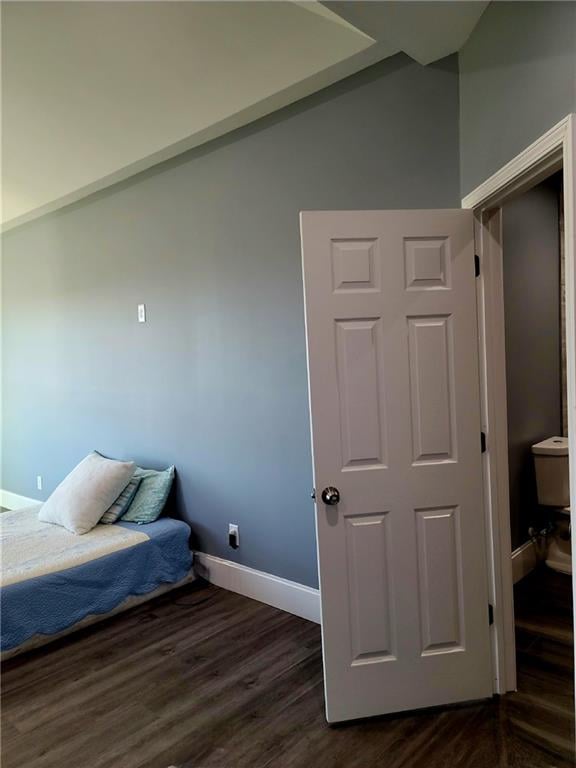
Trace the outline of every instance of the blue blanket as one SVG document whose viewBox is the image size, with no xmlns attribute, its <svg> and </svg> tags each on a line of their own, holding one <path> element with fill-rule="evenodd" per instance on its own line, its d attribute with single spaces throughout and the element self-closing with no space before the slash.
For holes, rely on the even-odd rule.
<svg viewBox="0 0 576 768">
<path fill-rule="evenodd" d="M 37 634 L 49 635 L 56 634 L 74 625 L 88 615 L 109 613 L 131 595 L 143 595 L 154 590 L 164 583 L 173 583 L 181 580 L 190 572 L 192 556 L 189 546 L 190 528 L 185 523 L 167 518 L 162 518 L 144 526 L 131 523 L 119 523 L 124 527 L 145 533 L 149 538 L 142 542 L 75 567 L 8 585 L 0 589 L 1 611 L 1 634 L 0 649 L 4 651 L 14 648 Z"/>
</svg>

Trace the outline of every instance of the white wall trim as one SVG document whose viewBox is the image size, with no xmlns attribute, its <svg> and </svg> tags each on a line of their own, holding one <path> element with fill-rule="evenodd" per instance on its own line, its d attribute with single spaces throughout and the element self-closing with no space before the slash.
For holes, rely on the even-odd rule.
<svg viewBox="0 0 576 768">
<path fill-rule="evenodd" d="M 570 134 L 572 115 L 569 114 L 509 162 L 462 199 L 461 204 L 464 209 L 486 208 L 493 197 L 507 197 L 519 187 L 527 187 L 537 182 L 535 176 L 546 177 L 554 166 L 562 166 L 563 146 L 566 137 Z"/>
<path fill-rule="evenodd" d="M 530 573 L 543 558 L 543 550 L 535 541 L 529 540 L 512 552 L 512 571 L 514 585 Z"/>
<path fill-rule="evenodd" d="M 320 623 L 320 601 L 319 590 L 264 572 L 214 556 L 195 551 L 195 566 L 197 574 L 215 585 L 267 604 L 314 622 Z"/>
<path fill-rule="evenodd" d="M 0 506 L 10 510 L 18 509 L 43 503 L 39 500 L 10 492 L 6 490 L 0 489 Z"/>
<path fill-rule="evenodd" d="M 480 275 L 477 280 L 477 298 L 482 414 L 482 429 L 487 436 L 487 451 L 483 455 L 484 491 L 484 508 L 486 524 L 490 603 L 494 606 L 494 623 L 492 633 L 492 653 L 495 694 L 516 689 L 515 636 L 513 597 L 512 551 L 509 502 L 508 445 L 504 316 L 501 208 L 479 213 L 475 219 L 475 244 L 481 259 Z"/>
<path fill-rule="evenodd" d="M 505 361 L 503 337 L 503 312 L 501 207 L 505 201 L 536 184 L 561 167 L 563 171 L 564 190 L 566 284 L 566 330 L 568 394 L 568 430 L 571 479 L 576 477 L 576 115 L 570 114 L 461 200 L 463 208 L 474 209 L 476 229 L 476 245 L 481 263 L 481 272 L 477 284 L 483 412 L 483 428 L 486 432 L 488 449 L 484 457 L 485 483 L 485 505 L 491 599 L 494 607 L 493 646 L 494 692 L 501 694 L 515 689 L 516 673 L 512 582 L 513 561 L 511 557 L 508 482 Z M 576 511 L 576 482 L 571 482 L 571 507 Z M 572 548 L 576 552 L 576 525 L 572 525 Z M 574 595 L 576 605 L 576 568 L 573 575 Z"/>
</svg>

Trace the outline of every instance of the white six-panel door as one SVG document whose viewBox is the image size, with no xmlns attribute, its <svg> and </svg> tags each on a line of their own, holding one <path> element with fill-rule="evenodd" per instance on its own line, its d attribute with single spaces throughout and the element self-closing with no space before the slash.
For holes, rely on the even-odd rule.
<svg viewBox="0 0 576 768">
<path fill-rule="evenodd" d="M 407 211 L 305 212 L 301 217 L 305 295 L 327 717 L 330 722 L 487 697 L 492 691 L 484 527 L 482 503 L 479 384 L 472 213 L 464 210 Z M 341 496 L 337 504 L 324 503 L 321 491 L 334 486 Z"/>
</svg>

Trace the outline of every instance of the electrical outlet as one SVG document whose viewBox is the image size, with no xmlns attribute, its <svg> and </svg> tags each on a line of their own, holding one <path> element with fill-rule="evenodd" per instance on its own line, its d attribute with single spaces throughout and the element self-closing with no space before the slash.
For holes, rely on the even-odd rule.
<svg viewBox="0 0 576 768">
<path fill-rule="evenodd" d="M 36 480 L 37 490 L 39 490 L 41 491 L 43 487 L 43 479 L 41 475 L 36 476 Z"/>
<path fill-rule="evenodd" d="M 146 321 L 146 308 L 145 304 L 139 304 L 138 307 L 138 322 L 141 323 L 145 323 Z"/>
<path fill-rule="evenodd" d="M 229 546 L 235 549 L 239 548 L 239 526 L 236 524 L 229 524 L 229 529 L 228 533 L 229 541 Z"/>
</svg>

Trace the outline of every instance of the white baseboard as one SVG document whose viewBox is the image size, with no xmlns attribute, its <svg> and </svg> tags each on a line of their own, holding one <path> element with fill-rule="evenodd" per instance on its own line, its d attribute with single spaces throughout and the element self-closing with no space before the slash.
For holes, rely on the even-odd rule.
<svg viewBox="0 0 576 768">
<path fill-rule="evenodd" d="M 10 510 L 18 509 L 35 505 L 42 503 L 41 501 L 0 489 L 0 506 Z"/>
<path fill-rule="evenodd" d="M 320 603 L 319 590 L 263 572 L 214 556 L 196 552 L 194 561 L 197 573 L 213 584 L 256 600 L 317 623 L 320 623 Z"/>
<path fill-rule="evenodd" d="M 541 547 L 536 543 L 530 540 L 512 552 L 512 563 L 513 583 L 515 584 L 531 572 L 544 557 L 544 553 Z"/>
</svg>

